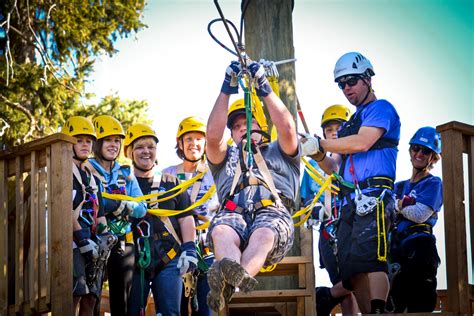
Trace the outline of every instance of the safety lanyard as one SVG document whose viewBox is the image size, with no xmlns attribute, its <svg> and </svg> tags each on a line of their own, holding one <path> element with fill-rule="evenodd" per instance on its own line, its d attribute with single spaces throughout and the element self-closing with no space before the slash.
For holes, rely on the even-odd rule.
<svg viewBox="0 0 474 316">
<path fill-rule="evenodd" d="M 73 174 L 74 176 L 81 186 L 83 197 L 83 201 L 79 205 L 74 211 L 74 214 L 78 220 L 79 216 L 88 224 L 91 226 L 91 230 L 94 234 L 97 226 L 98 206 L 97 199 L 97 195 L 98 188 L 94 178 L 88 169 L 84 168 L 84 172 L 86 172 L 86 176 L 90 176 L 89 179 L 89 185 L 92 189 L 92 193 L 90 193 L 86 190 L 86 186 L 83 182 L 79 169 L 77 165 L 73 163 Z M 92 209 L 90 209 L 92 214 L 92 220 L 84 216 L 83 212 L 88 210 L 81 209 L 85 202 L 90 202 L 92 205 Z"/>
</svg>

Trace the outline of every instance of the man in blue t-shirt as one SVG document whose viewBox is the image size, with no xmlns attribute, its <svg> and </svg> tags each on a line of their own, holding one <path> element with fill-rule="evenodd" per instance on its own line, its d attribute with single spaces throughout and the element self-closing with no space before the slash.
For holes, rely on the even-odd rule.
<svg viewBox="0 0 474 316">
<path fill-rule="evenodd" d="M 344 287 L 349 290 L 353 290 L 362 313 L 383 313 L 389 289 L 387 273 L 387 240 L 386 235 L 393 215 L 394 201 L 391 195 L 396 168 L 397 148 L 400 135 L 400 122 L 398 114 L 392 104 L 385 100 L 377 100 L 372 87 L 371 77 L 375 75 L 372 64 L 361 53 L 351 52 L 344 55 L 337 61 L 334 71 L 334 79 L 350 103 L 356 106 L 356 111 L 338 134 L 338 139 L 321 139 L 317 137 L 306 137 L 302 148 L 303 153 L 322 161 L 318 164 L 328 175 L 338 171 L 340 176 L 341 198 L 342 202 L 341 217 L 337 233 L 338 245 L 338 260 Z M 333 153 L 331 157 L 322 158 L 326 151 Z"/>
</svg>

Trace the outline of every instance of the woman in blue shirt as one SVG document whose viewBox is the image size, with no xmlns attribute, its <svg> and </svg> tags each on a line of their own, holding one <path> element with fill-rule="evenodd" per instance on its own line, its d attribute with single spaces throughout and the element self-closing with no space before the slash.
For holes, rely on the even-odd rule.
<svg viewBox="0 0 474 316">
<path fill-rule="evenodd" d="M 127 303 L 130 292 L 134 265 L 134 248 L 133 239 L 129 217 L 140 218 L 146 214 L 146 205 L 141 203 L 108 199 L 104 198 L 104 211 L 110 231 L 118 237 L 118 242 L 112 249 L 107 265 L 107 269 L 109 284 L 110 308 L 112 315 L 127 315 Z M 130 167 L 120 165 L 117 161 L 125 134 L 119 121 L 109 115 L 102 115 L 94 118 L 93 122 L 97 135 L 97 141 L 93 147 L 94 158 L 89 159 L 89 164 L 93 173 L 102 183 L 106 193 L 127 195 L 133 197 L 142 196 L 142 192 L 135 177 L 131 174 Z"/>
<path fill-rule="evenodd" d="M 424 127 L 419 129 L 411 139 L 409 152 L 412 165 L 412 174 L 411 179 L 395 183 L 396 205 L 396 218 L 394 227 L 391 233 L 392 242 L 391 251 L 391 262 L 399 264 L 400 268 L 393 278 L 390 294 L 395 313 L 410 312 L 432 312 L 436 305 L 437 270 L 440 262 L 436 246 L 436 240 L 433 234 L 433 227 L 436 223 L 443 202 L 442 183 L 441 178 L 431 175 L 430 171 L 435 163 L 440 159 L 441 147 L 440 136 L 433 127 Z"/>
</svg>

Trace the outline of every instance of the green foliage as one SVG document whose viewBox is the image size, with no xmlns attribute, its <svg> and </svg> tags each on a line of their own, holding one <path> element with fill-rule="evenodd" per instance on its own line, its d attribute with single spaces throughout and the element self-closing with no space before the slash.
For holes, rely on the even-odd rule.
<svg viewBox="0 0 474 316">
<path fill-rule="evenodd" d="M 97 105 L 85 106 L 91 96 L 85 89 L 85 80 L 92 74 L 95 58 L 102 54 L 114 55 L 114 41 L 121 37 L 127 37 L 145 27 L 141 20 L 145 4 L 144 0 L 121 1 L 115 0 L 106 1 L 82 0 L 65 1 L 57 0 L 40 0 L 20 1 L 8 0 L 0 4 L 0 11 L 4 12 L 5 20 L 1 22 L 7 31 L 10 49 L 5 56 L 0 56 L 0 145 L 10 146 L 23 143 L 56 132 L 70 115 L 85 115 L 110 114 L 123 122 L 125 128 L 137 118 L 143 118 L 148 104 L 144 101 L 123 101 L 117 96 L 107 96 Z"/>
</svg>

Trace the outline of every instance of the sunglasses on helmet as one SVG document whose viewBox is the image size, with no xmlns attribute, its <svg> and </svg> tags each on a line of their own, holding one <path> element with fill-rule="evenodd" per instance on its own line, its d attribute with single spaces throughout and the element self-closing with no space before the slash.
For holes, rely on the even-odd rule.
<svg viewBox="0 0 474 316">
<path fill-rule="evenodd" d="M 342 81 L 342 78 L 339 82 L 338 80 L 338 87 L 342 90 L 345 88 L 346 84 L 350 86 L 348 87 L 352 87 L 356 85 L 361 78 L 357 76 L 349 76 L 347 77 L 343 77 L 344 81 Z"/>
<path fill-rule="evenodd" d="M 413 153 L 418 153 L 420 150 L 424 155 L 428 155 L 433 152 L 432 150 L 426 147 L 418 145 L 412 145 L 411 144 L 410 149 Z"/>
</svg>

